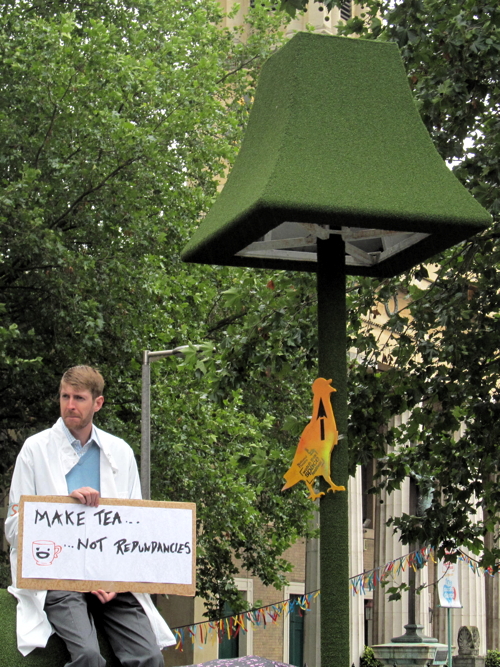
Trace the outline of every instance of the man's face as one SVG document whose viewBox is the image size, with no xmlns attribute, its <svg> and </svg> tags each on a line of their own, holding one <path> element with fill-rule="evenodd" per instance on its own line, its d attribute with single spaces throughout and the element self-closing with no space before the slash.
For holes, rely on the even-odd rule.
<svg viewBox="0 0 500 667">
<path fill-rule="evenodd" d="M 94 413 L 100 410 L 104 400 L 103 395 L 94 399 L 90 391 L 67 384 L 62 384 L 60 394 L 60 408 L 61 416 L 67 428 L 72 432 L 79 432 L 86 428 L 92 421 Z"/>
</svg>

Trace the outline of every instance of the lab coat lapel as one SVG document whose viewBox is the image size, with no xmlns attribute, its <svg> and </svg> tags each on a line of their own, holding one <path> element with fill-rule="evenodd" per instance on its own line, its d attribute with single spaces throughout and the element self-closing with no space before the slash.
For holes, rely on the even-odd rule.
<svg viewBox="0 0 500 667">
<path fill-rule="evenodd" d="M 66 479 L 66 475 L 78 462 L 78 456 L 61 427 L 62 418 L 59 419 L 52 428 L 51 439 L 51 443 L 54 447 L 53 454 L 53 462 L 59 459 L 62 474 L 53 474 L 54 495 L 68 495 L 68 491 Z"/>
<path fill-rule="evenodd" d="M 118 471 L 116 463 L 110 451 L 108 444 L 108 438 L 106 432 L 96 429 L 101 449 L 100 464 L 100 495 L 104 498 L 116 498 L 118 494 L 115 480 L 115 476 Z"/>
</svg>

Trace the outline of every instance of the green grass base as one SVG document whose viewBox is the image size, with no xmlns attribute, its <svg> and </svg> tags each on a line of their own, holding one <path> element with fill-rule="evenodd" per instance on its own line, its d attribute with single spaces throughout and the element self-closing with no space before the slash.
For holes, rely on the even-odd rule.
<svg viewBox="0 0 500 667">
<path fill-rule="evenodd" d="M 23 656 L 17 649 L 16 632 L 16 599 L 5 589 L 0 589 L 0 667 L 63 667 L 71 658 L 62 640 L 56 635 L 51 636 L 46 647 L 42 649 L 37 648 L 27 656 Z M 108 667 L 121 667 L 114 655 L 108 641 L 100 629 L 98 627 L 98 635 L 101 652 L 107 663 Z"/>
</svg>

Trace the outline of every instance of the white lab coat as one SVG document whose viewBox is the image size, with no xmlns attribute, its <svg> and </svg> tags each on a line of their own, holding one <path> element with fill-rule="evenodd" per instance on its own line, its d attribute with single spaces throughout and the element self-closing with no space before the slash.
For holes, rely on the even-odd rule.
<svg viewBox="0 0 500 667">
<path fill-rule="evenodd" d="M 21 495 L 69 495 L 65 476 L 78 461 L 78 456 L 61 428 L 62 419 L 59 419 L 54 426 L 27 439 L 18 456 L 11 484 L 8 517 L 5 524 L 5 535 L 11 546 L 11 565 L 13 584 L 8 590 L 18 599 L 17 612 L 17 638 L 19 651 L 25 656 L 37 647 L 44 647 L 53 631 L 44 610 L 46 591 L 16 588 L 18 520 L 17 507 Z M 101 449 L 100 466 L 101 497 L 108 498 L 141 499 L 140 485 L 136 462 L 131 447 L 121 439 L 97 429 Z M 148 616 L 159 647 L 164 648 L 175 643 L 174 637 L 168 626 L 155 607 L 149 595 L 134 593 Z"/>
</svg>

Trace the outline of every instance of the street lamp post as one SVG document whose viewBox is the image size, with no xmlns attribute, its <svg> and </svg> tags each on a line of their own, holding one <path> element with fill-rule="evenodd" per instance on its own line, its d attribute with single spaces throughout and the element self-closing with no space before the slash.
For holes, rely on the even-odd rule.
<svg viewBox="0 0 500 667">
<path fill-rule="evenodd" d="M 140 471 L 142 494 L 144 499 L 150 499 L 151 495 L 151 450 L 150 427 L 150 413 L 151 409 L 150 396 L 150 363 L 166 357 L 173 356 L 181 357 L 189 346 L 185 345 L 173 349 L 160 351 L 150 351 L 146 350 L 143 352 L 142 373 L 141 427 L 141 467 Z"/>
</svg>

